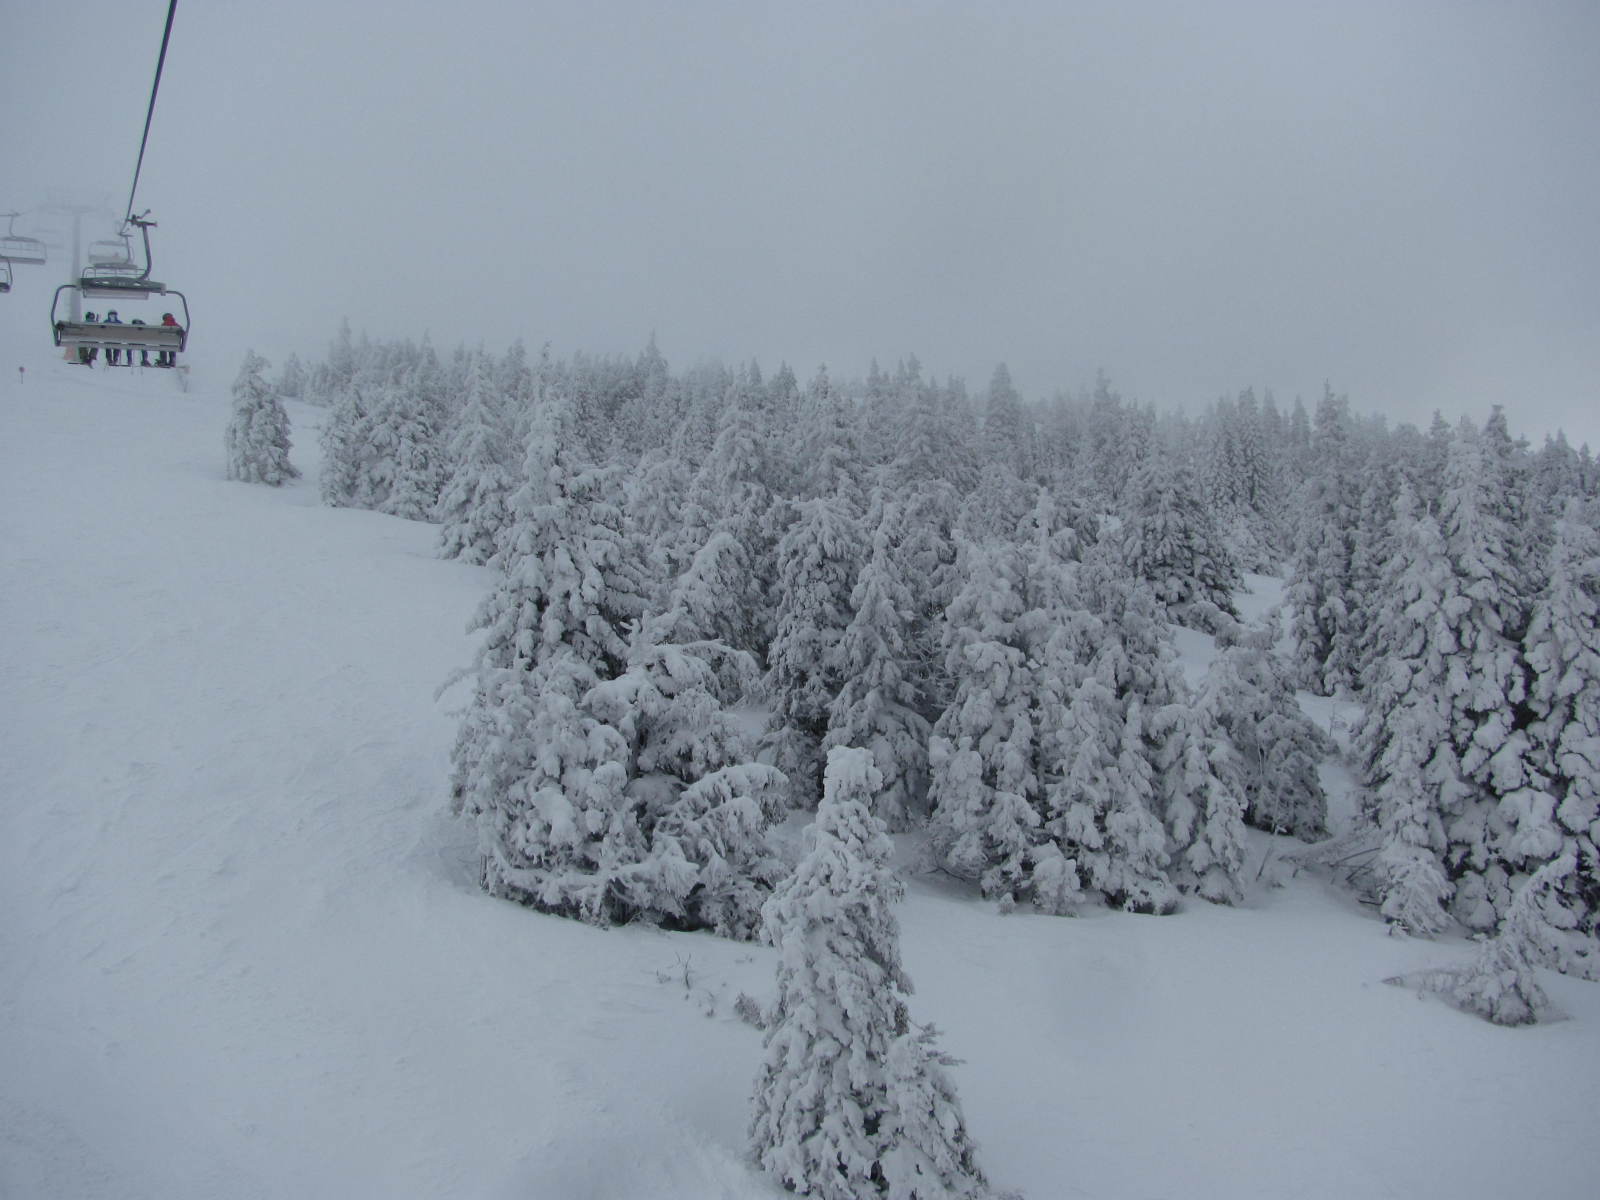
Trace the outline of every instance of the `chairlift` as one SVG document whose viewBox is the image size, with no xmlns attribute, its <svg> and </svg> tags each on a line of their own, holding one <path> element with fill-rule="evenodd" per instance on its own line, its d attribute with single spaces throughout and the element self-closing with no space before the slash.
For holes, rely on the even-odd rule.
<svg viewBox="0 0 1600 1200">
<path fill-rule="evenodd" d="M 11 289 L 12 283 L 11 271 L 9 262 L 0 260 L 0 294 L 8 293 Z"/>
<path fill-rule="evenodd" d="M 46 263 L 47 255 L 45 243 L 38 239 L 14 234 L 14 220 L 20 213 L 12 212 L 5 215 L 8 222 L 8 230 L 5 236 L 0 238 L 0 261 L 8 265 L 12 263 L 39 265 Z"/>
<path fill-rule="evenodd" d="M 178 352 L 185 349 L 191 322 L 186 297 L 180 292 L 149 278 L 151 259 L 148 229 L 156 224 L 141 217 L 130 217 L 128 222 L 141 230 L 146 262 L 142 269 L 135 263 L 93 263 L 83 271 L 76 283 L 63 284 L 56 289 L 51 311 L 51 322 L 55 345 L 107 349 L 136 349 Z M 69 321 L 56 316 L 62 293 L 76 290 L 83 298 L 128 299 L 147 299 L 152 296 L 177 296 L 183 311 L 182 323 L 167 325 L 106 324 L 102 322 Z"/>
<path fill-rule="evenodd" d="M 109 246 L 109 241 L 91 245 L 90 265 L 82 271 L 76 286 L 85 298 L 110 299 L 145 299 L 153 295 L 162 295 L 168 291 L 164 284 L 148 278 L 152 263 L 148 230 L 156 224 L 141 216 L 128 219 L 121 234 L 116 257 L 95 259 L 94 246 Z M 138 228 L 142 234 L 144 247 L 144 264 L 141 268 L 133 259 L 127 223 Z"/>
<path fill-rule="evenodd" d="M 101 264 L 88 266 L 81 275 L 77 286 L 85 298 L 122 298 L 145 299 L 152 295 L 166 294 L 165 284 L 148 279 L 148 269 L 132 264 L 119 265 Z"/>
<path fill-rule="evenodd" d="M 186 300 L 182 293 L 170 290 L 163 294 L 177 297 L 182 307 L 182 323 L 172 325 L 53 320 L 54 344 L 66 348 L 85 348 L 108 350 L 136 350 L 178 353 L 185 350 L 189 328 L 189 312 Z M 57 289 L 58 300 L 61 291 L 74 286 L 69 284 Z"/>
<path fill-rule="evenodd" d="M 133 255 L 129 235 L 125 233 L 118 239 L 108 239 L 91 242 L 87 252 L 88 260 L 92 267 L 127 267 L 133 265 Z"/>
</svg>

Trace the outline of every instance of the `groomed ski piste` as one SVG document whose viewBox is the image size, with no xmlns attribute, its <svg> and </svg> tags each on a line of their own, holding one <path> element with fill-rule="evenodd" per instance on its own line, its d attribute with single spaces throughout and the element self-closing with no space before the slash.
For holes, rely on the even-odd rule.
<svg viewBox="0 0 1600 1200">
<path fill-rule="evenodd" d="M 185 393 L 169 371 L 68 366 L 20 309 L 0 316 L 0 1197 L 18 1200 L 445 1200 L 743 1200 L 786 1195 L 746 1162 L 745 1129 L 762 1036 L 733 1013 L 738 995 L 771 996 L 774 961 L 768 948 L 641 928 L 598 930 L 491 900 L 476 888 L 473 834 L 446 815 L 448 753 L 463 692 L 437 688 L 472 656 L 468 619 L 490 580 L 486 570 L 434 558 L 434 527 L 317 503 L 317 409 L 289 403 L 300 481 L 281 490 L 225 481 L 223 447 L 231 373 L 196 374 Z M 1466 961 L 1469 943 L 1388 938 L 1375 913 L 1308 873 L 1255 889 L 1239 910 L 1192 902 L 1176 917 L 1003 915 L 949 879 L 912 872 L 900 917 L 915 1020 L 936 1024 L 991 1181 L 1035 1200 L 1456 1200 L 1592 1196 L 1596 1187 L 1595 1114 L 1600 1111 L 1600 986 L 1540 972 L 1563 1021 L 1505 1030 L 1381 981 L 1406 971 Z M 1246 607 L 1264 608 L 1274 582 L 1258 580 Z"/>
</svg>

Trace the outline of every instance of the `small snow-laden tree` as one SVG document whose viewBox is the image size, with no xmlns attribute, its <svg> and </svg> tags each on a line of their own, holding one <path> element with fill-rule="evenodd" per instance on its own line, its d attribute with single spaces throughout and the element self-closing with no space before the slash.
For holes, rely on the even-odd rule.
<svg viewBox="0 0 1600 1200">
<path fill-rule="evenodd" d="M 1352 443 L 1353 429 L 1346 398 L 1327 389 L 1318 406 L 1308 454 L 1311 474 L 1305 486 L 1296 551 L 1287 590 L 1296 649 L 1295 668 L 1301 686 L 1319 695 L 1335 695 L 1354 686 L 1357 651 L 1353 632 L 1356 601 L 1352 594 L 1352 563 L 1358 519 L 1360 457 Z"/>
<path fill-rule="evenodd" d="M 1133 912 L 1165 914 L 1176 910 L 1178 896 L 1166 869 L 1170 859 L 1168 837 L 1157 814 L 1156 783 L 1145 739 L 1145 709 L 1136 698 L 1123 712 L 1107 683 L 1102 663 L 1079 684 L 1068 710 L 1068 728 L 1085 736 L 1080 750 L 1070 762 L 1058 793 L 1051 798 L 1052 824 L 1062 854 L 1076 864 L 1082 891 L 1097 894 L 1106 904 Z"/>
<path fill-rule="evenodd" d="M 1057 740 L 1068 747 L 1081 736 L 1086 742 L 1082 755 L 1065 758 L 1061 788 L 1048 802 L 1052 828 L 1063 855 L 1076 862 L 1083 889 L 1120 908 L 1163 913 L 1175 910 L 1177 894 L 1168 875 L 1169 849 L 1161 818 L 1156 772 L 1162 751 L 1159 726 L 1149 716 L 1190 700 L 1171 642 L 1171 630 L 1147 584 L 1126 579 L 1113 550 L 1097 545 L 1073 577 L 1094 622 L 1077 638 L 1085 665 L 1066 702 L 1065 732 Z"/>
<path fill-rule="evenodd" d="M 945 613 L 960 584 L 953 524 L 960 502 L 951 484 L 934 481 L 910 488 L 901 502 L 904 521 L 904 535 L 892 551 L 911 596 L 912 614 L 907 630 L 909 680 L 919 700 L 919 714 L 931 724 L 947 706 L 951 690 L 941 642 Z"/>
<path fill-rule="evenodd" d="M 1217 904 L 1238 904 L 1243 897 L 1245 791 L 1238 756 L 1215 716 L 1215 702 L 1203 695 L 1193 704 L 1171 704 L 1152 716 L 1160 747 L 1157 786 L 1169 841 L 1170 875 L 1180 889 Z"/>
<path fill-rule="evenodd" d="M 298 400 L 304 399 L 307 386 L 307 371 L 296 354 L 291 353 L 285 361 L 275 387 L 276 392 L 281 398 Z"/>
<path fill-rule="evenodd" d="M 1020 583 L 1021 565 L 1013 548 L 966 543 L 960 552 L 966 582 L 947 614 L 946 665 L 955 687 L 952 702 L 935 725 L 929 748 L 932 847 L 942 867 L 958 877 L 978 882 L 984 895 L 1007 908 L 1029 895 L 1034 849 L 1045 841 L 1036 804 L 1038 731 L 1035 724 L 1033 681 L 1018 620 L 1023 614 Z"/>
<path fill-rule="evenodd" d="M 357 489 L 365 463 L 369 415 L 360 390 L 353 386 L 336 393 L 321 432 L 322 465 L 319 480 L 319 493 L 324 504 L 337 507 L 355 507 Z"/>
<path fill-rule="evenodd" d="M 398 413 L 403 404 L 399 384 L 375 371 L 362 371 L 355 386 L 368 400 L 364 443 L 360 447 L 359 467 L 352 499 L 352 507 L 378 511 L 386 504 L 394 487 L 399 449 Z"/>
<path fill-rule="evenodd" d="M 1361 780 L 1382 839 L 1377 869 L 1383 914 L 1393 929 L 1419 936 L 1433 936 L 1449 924 L 1444 905 L 1454 890 L 1445 868 L 1444 818 L 1470 795 L 1450 734 L 1452 715 L 1452 670 L 1459 650 L 1450 617 L 1452 577 L 1438 525 L 1428 513 L 1418 514 L 1409 487 L 1403 487 L 1396 503 L 1393 540 L 1397 548 L 1383 578 L 1387 602 L 1377 618 L 1381 644 L 1388 647 L 1364 693 L 1365 717 L 1356 738 Z"/>
<path fill-rule="evenodd" d="M 982 465 L 976 489 L 964 500 L 955 526 L 963 536 L 975 541 L 1015 539 L 1019 527 L 1037 502 L 1035 486 L 1021 478 L 1008 463 L 987 461 Z"/>
<path fill-rule="evenodd" d="M 737 628 L 723 631 L 730 643 L 764 660 L 772 635 L 768 616 L 771 606 L 765 589 L 774 582 L 777 535 L 774 497 L 766 481 L 772 476 L 767 463 L 766 443 L 749 410 L 742 406 L 742 392 L 736 387 L 733 400 L 723 411 L 721 426 L 711 455 L 695 478 L 682 521 L 687 541 L 697 540 L 702 548 L 715 539 L 734 539 L 743 564 L 741 575 L 724 574 L 722 585 L 733 589 L 723 604 L 742 613 Z M 707 526 L 703 536 L 694 526 L 701 521 Z M 726 549 L 718 555 L 727 560 Z"/>
<path fill-rule="evenodd" d="M 855 513 L 861 509 L 863 467 L 853 404 L 831 381 L 824 365 L 819 369 L 801 398 L 796 432 L 799 452 L 799 495 L 804 498 L 840 497 Z"/>
<path fill-rule="evenodd" d="M 681 928 L 708 928 L 724 936 L 751 939 L 759 926 L 760 906 L 785 866 L 767 841 L 767 831 L 784 813 L 782 774 L 756 762 L 752 739 L 722 704 L 722 661 L 745 659 L 734 671 L 752 677 L 756 668 L 743 653 L 717 642 L 672 642 L 673 614 L 641 622 L 630 641 L 628 667 L 614 679 L 597 682 L 584 697 L 584 708 L 621 733 L 629 752 L 628 795 L 648 850 L 620 880 L 618 889 L 633 914 Z"/>
<path fill-rule="evenodd" d="M 561 411 L 543 413 L 529 441 L 523 484 L 513 500 L 514 517 L 496 554 L 501 577 L 476 614 L 475 627 L 485 632 L 477 656 L 474 690 L 452 754 L 456 806 L 474 820 L 479 830 L 485 885 L 491 892 L 551 911 L 598 921 L 627 919 L 631 912 L 625 887 L 647 850 L 627 788 L 631 757 L 626 738 L 585 706 L 590 690 L 624 670 L 627 658 L 626 631 L 642 612 L 642 585 L 636 549 L 627 538 L 613 497 L 618 488 L 617 474 L 578 461 L 569 446 Z"/>
<path fill-rule="evenodd" d="M 763 907 L 763 935 L 778 951 L 777 994 L 765 1018 L 764 1061 L 755 1084 L 750 1139 L 756 1162 L 790 1191 L 824 1200 L 888 1197 L 892 1200 L 977 1200 L 990 1194 L 945 1067 L 950 1061 L 934 1047 L 933 1032 L 911 1022 L 906 1001 L 913 987 L 900 962 L 898 925 L 891 908 L 904 892 L 890 867 L 891 844 L 869 807 L 880 780 L 865 750 L 839 747 L 829 753 L 824 794 L 809 834 L 810 851 Z"/>
<path fill-rule="evenodd" d="M 409 520 L 432 520 L 441 490 L 448 478 L 448 468 L 442 451 L 435 414 L 419 373 L 412 370 L 405 379 L 386 393 L 390 402 L 380 410 L 388 427 L 374 427 L 374 442 L 391 446 L 392 464 L 387 493 L 375 507 L 386 514 Z"/>
<path fill-rule="evenodd" d="M 1525 730 L 1526 669 L 1520 644 L 1528 620 L 1528 595 L 1516 540 L 1521 536 L 1510 500 L 1510 486 L 1479 432 L 1464 420 L 1450 448 L 1439 521 L 1452 574 L 1447 614 L 1457 647 L 1449 672 L 1450 738 L 1464 775 L 1475 789 L 1445 813 L 1446 865 L 1456 886 L 1452 913 L 1472 930 L 1492 930 L 1511 899 L 1510 872 L 1500 849 L 1506 832 L 1499 815 L 1499 798 L 1535 783 L 1535 753 Z"/>
<path fill-rule="evenodd" d="M 1271 833 L 1286 834 L 1311 842 L 1327 834 L 1327 799 L 1318 774 L 1318 765 L 1333 751 L 1332 741 L 1299 705 L 1287 666 L 1273 648 L 1281 617 L 1275 607 L 1253 629 L 1231 624 L 1217 636 L 1218 653 L 1209 666 L 1196 702 L 1224 732 L 1238 757 L 1244 791 L 1246 823 Z"/>
<path fill-rule="evenodd" d="M 751 647 L 760 641 L 757 627 L 761 618 L 756 609 L 751 567 L 744 545 L 730 531 L 720 529 L 712 533 L 674 584 L 666 605 L 671 621 L 671 638 L 680 641 L 717 641 L 739 651 L 752 670 L 759 669 Z M 755 679 L 739 679 L 739 691 L 753 694 L 756 687 Z"/>
<path fill-rule="evenodd" d="M 1174 620 L 1210 633 L 1215 629 L 1209 614 L 1216 610 L 1236 619 L 1233 592 L 1242 586 L 1242 577 L 1212 518 L 1201 501 L 1192 472 L 1182 461 L 1175 464 L 1165 457 L 1152 457 L 1142 466 L 1129 496 L 1119 536 L 1123 559 L 1136 577 L 1146 580 Z"/>
<path fill-rule="evenodd" d="M 277 394 L 266 383 L 263 374 L 269 363 L 253 351 L 247 351 L 232 390 L 233 399 L 231 420 L 225 430 L 228 479 L 278 486 L 300 475 L 289 461 L 290 439 L 288 417 Z"/>
<path fill-rule="evenodd" d="M 652 333 L 645 348 L 635 359 L 630 382 L 618 411 L 616 420 L 618 439 L 632 455 L 647 454 L 669 445 L 677 415 L 671 394 L 672 378 L 668 364 Z"/>
<path fill-rule="evenodd" d="M 985 455 L 994 462 L 1007 464 L 1022 480 L 1033 480 L 1037 465 L 1037 436 L 1034 423 L 1012 381 L 1008 368 L 1002 363 L 997 365 L 991 378 L 985 401 L 982 432 Z"/>
<path fill-rule="evenodd" d="M 821 742 L 827 731 L 829 709 L 843 684 L 838 667 L 838 647 L 851 620 L 850 598 L 859 572 L 861 531 L 850 506 L 838 496 L 802 501 L 797 507 L 799 518 L 778 543 L 776 552 L 778 604 L 764 685 L 773 705 L 767 740 L 779 767 L 789 778 L 793 804 L 803 808 L 814 808 L 822 781 Z"/>
<path fill-rule="evenodd" d="M 529 435 L 518 489 L 511 498 L 512 519 L 498 540 L 494 562 L 503 576 L 480 609 L 474 626 L 488 631 L 482 650 L 495 665 L 531 664 L 544 649 L 566 644 L 595 666 L 598 678 L 613 678 L 626 660 L 627 630 L 645 612 L 647 583 L 642 554 L 617 502 L 622 492 L 620 468 L 595 466 L 581 458 L 567 405 L 558 397 L 541 406 Z"/>
<path fill-rule="evenodd" d="M 658 608 L 675 582 L 687 567 L 699 545 L 688 545 L 688 539 L 680 535 L 680 518 L 691 482 L 687 467 L 667 450 L 656 449 L 646 453 L 627 478 L 625 494 L 625 513 L 628 524 L 645 548 L 651 600 Z"/>
<path fill-rule="evenodd" d="M 477 703 L 468 715 L 483 741 L 470 762 L 461 763 L 457 804 L 478 828 L 482 886 L 491 894 L 551 913 L 599 924 L 619 924 L 635 915 L 639 865 L 646 857 L 646 841 L 628 792 L 628 750 L 621 732 L 584 712 L 583 698 L 596 681 L 592 667 L 568 646 L 547 653 L 529 673 L 501 667 L 480 670 Z"/>
<path fill-rule="evenodd" d="M 1277 498 L 1275 448 L 1268 446 L 1263 430 L 1263 416 L 1252 389 L 1246 388 L 1235 402 L 1225 398 L 1218 403 L 1210 419 L 1203 460 L 1204 487 L 1218 529 L 1241 566 L 1271 574 L 1275 572 L 1281 537 L 1274 505 Z"/>
<path fill-rule="evenodd" d="M 947 416 L 938 403 L 934 389 L 907 382 L 910 389 L 899 415 L 884 479 L 898 496 L 915 487 L 926 487 L 937 482 L 949 483 L 959 471 L 957 464 L 962 457 Z"/>
<path fill-rule="evenodd" d="M 927 789 L 927 746 L 930 728 L 919 712 L 911 660 L 911 641 L 914 601 L 894 551 L 905 527 L 902 509 L 877 497 L 874 504 L 883 512 L 874 531 L 870 558 L 862 569 L 850 598 L 854 613 L 836 648 L 836 669 L 843 685 L 829 708 L 828 727 L 822 743 L 824 752 L 838 745 L 869 749 L 883 782 L 874 797 L 874 814 L 894 832 L 904 831 L 924 812 Z"/>
<path fill-rule="evenodd" d="M 1111 511 L 1118 509 L 1144 455 L 1137 415 L 1131 407 L 1126 405 L 1104 372 L 1098 372 L 1086 420 L 1091 485 L 1101 509 Z"/>
<path fill-rule="evenodd" d="M 1511 1026 L 1533 1024 L 1547 1016 L 1550 1001 L 1536 978 L 1534 958 L 1538 942 L 1546 926 L 1540 907 L 1544 894 L 1567 864 L 1557 860 L 1540 869 L 1518 888 L 1496 935 L 1481 941 L 1471 961 L 1463 967 L 1425 971 L 1413 979 L 1424 990 L 1437 992 L 1455 1006 L 1497 1024 Z"/>
<path fill-rule="evenodd" d="M 1513 865 L 1525 867 L 1561 857 L 1568 868 L 1551 875 L 1542 905 L 1549 934 L 1539 942 L 1543 961 L 1559 970 L 1591 979 L 1600 978 L 1600 787 L 1600 539 L 1592 510 L 1572 499 L 1554 527 L 1546 583 L 1536 600 L 1523 647 L 1531 678 L 1529 703 L 1533 721 L 1528 731 L 1535 746 L 1541 786 L 1503 797 L 1500 816 L 1509 829 L 1503 853 Z"/>
<path fill-rule="evenodd" d="M 487 362 L 475 357 L 469 366 L 461 408 L 446 448 L 449 473 L 435 508 L 434 518 L 440 525 L 439 556 L 481 565 L 488 562 L 495 552 L 497 535 L 510 522 L 510 497 L 515 487 L 510 469 L 511 449 L 505 406 Z"/>
<path fill-rule="evenodd" d="M 1369 685 L 1376 661 L 1386 650 L 1382 632 L 1384 611 L 1389 599 L 1385 583 L 1386 573 L 1398 552 L 1397 534 L 1393 522 L 1396 500 L 1402 487 L 1409 485 L 1414 510 L 1425 508 L 1417 492 L 1416 479 L 1424 475 L 1421 460 L 1425 452 L 1420 437 L 1415 465 L 1392 461 L 1374 462 L 1364 474 L 1351 560 L 1350 591 L 1352 599 L 1347 626 L 1355 643 L 1353 692 L 1358 693 Z"/>
</svg>

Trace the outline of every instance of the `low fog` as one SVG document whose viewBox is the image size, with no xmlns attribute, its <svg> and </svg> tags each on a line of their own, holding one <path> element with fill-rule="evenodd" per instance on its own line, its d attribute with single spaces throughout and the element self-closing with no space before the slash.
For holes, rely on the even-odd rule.
<svg viewBox="0 0 1600 1200">
<path fill-rule="evenodd" d="M 524 0 L 365 3 L 180 3 L 136 205 L 157 219 L 155 275 L 190 296 L 195 362 L 230 371 L 244 350 L 320 357 L 342 316 L 378 337 L 430 335 L 437 346 L 551 342 L 555 352 L 635 353 L 652 334 L 677 367 L 708 356 L 852 377 L 915 352 L 930 373 L 983 382 L 1002 359 L 1027 397 L 1082 387 L 1103 367 L 1126 395 L 1164 407 L 1201 403 L 1248 386 L 1313 401 L 1327 380 L 1360 411 L 1416 422 L 1507 406 L 1514 429 L 1536 439 L 1557 427 L 1600 448 L 1600 70 L 1600 7 L 1587 0 L 1282 3 L 528 3 Z M 0 210 L 23 209 L 16 230 L 60 239 L 60 219 L 37 210 L 52 199 L 101 205 L 88 236 L 107 236 L 125 208 L 167 4 L 159 0 L 6 5 L 0 23 Z M 38 305 L 40 336 L 64 254 L 46 268 L 20 268 L 6 305 Z"/>
</svg>

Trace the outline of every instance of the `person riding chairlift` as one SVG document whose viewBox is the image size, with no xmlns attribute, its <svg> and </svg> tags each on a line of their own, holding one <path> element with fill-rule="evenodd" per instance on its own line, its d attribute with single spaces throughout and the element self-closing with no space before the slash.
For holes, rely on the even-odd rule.
<svg viewBox="0 0 1600 1200">
<path fill-rule="evenodd" d="M 141 347 L 139 351 L 141 358 L 140 367 L 149 367 L 147 349 Z M 130 348 L 126 353 L 126 365 L 131 368 L 133 364 L 132 359 L 133 350 Z M 146 322 L 138 318 L 134 318 L 128 323 L 133 326 L 146 326 Z"/>
<path fill-rule="evenodd" d="M 79 344 L 77 363 L 85 365 L 93 366 L 98 352 L 95 348 Z M 90 324 L 97 323 L 97 316 L 92 312 L 84 312 L 84 322 Z"/>
<path fill-rule="evenodd" d="M 175 367 L 175 351 L 161 349 L 158 353 L 157 367 Z M 178 327 L 178 323 L 171 312 L 163 313 L 161 325 L 165 327 Z"/>
<path fill-rule="evenodd" d="M 108 347 L 106 353 L 108 365 L 119 365 L 121 353 L 119 349 Z M 109 310 L 101 324 L 123 324 L 115 310 Z"/>
</svg>

